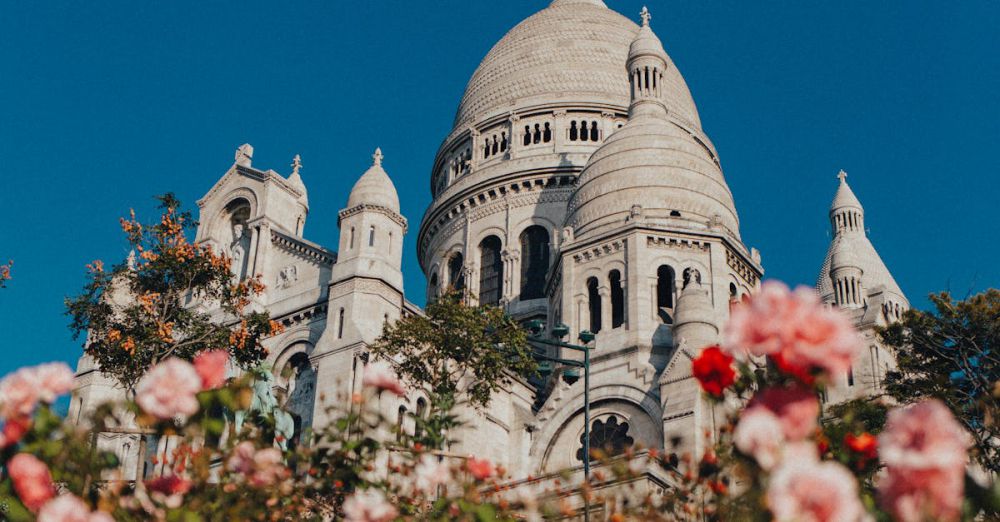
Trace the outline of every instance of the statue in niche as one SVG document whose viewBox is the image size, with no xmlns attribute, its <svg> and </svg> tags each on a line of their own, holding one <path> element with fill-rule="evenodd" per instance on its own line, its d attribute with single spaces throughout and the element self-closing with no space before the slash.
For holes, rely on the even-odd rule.
<svg viewBox="0 0 1000 522">
<path fill-rule="evenodd" d="M 249 245 L 250 238 L 246 231 L 245 223 L 240 222 L 233 223 L 233 239 L 230 246 L 231 268 L 232 272 L 237 278 L 242 279 L 245 277 L 246 271 L 247 252 Z"/>
<path fill-rule="evenodd" d="M 288 443 L 295 434 L 295 422 L 291 414 L 279 408 L 273 389 L 274 383 L 274 376 L 270 371 L 263 369 L 255 371 L 252 389 L 253 395 L 249 409 L 233 412 L 232 417 L 235 433 L 241 433 L 245 420 L 250 419 L 263 429 L 268 429 L 268 419 L 273 419 L 273 439 L 274 445 L 284 451 L 288 449 Z M 266 419 L 262 422 L 258 419 Z"/>
<path fill-rule="evenodd" d="M 690 283 L 693 282 L 700 286 L 701 284 L 701 276 L 700 271 L 694 268 L 689 267 L 684 270 L 683 275 L 683 288 L 687 288 Z"/>
</svg>

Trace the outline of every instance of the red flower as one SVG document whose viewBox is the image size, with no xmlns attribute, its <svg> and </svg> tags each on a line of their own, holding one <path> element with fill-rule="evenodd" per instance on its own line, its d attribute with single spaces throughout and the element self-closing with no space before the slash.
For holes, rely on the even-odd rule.
<svg viewBox="0 0 1000 522">
<path fill-rule="evenodd" d="M 0 431 L 0 450 L 15 444 L 27 433 L 31 426 L 31 417 L 25 416 L 18 416 L 8 419 Z"/>
<path fill-rule="evenodd" d="M 478 480 L 484 480 L 490 477 L 494 474 L 494 465 L 487 459 L 478 459 L 470 456 L 466 462 L 466 466 L 469 472 Z"/>
<path fill-rule="evenodd" d="M 192 485 L 191 481 L 174 474 L 170 474 L 157 477 L 145 482 L 147 489 L 167 495 L 181 494 L 182 495 L 186 493 L 191 489 Z"/>
<path fill-rule="evenodd" d="M 704 348 L 699 355 L 692 363 L 692 373 L 706 393 L 716 397 L 722 397 L 724 390 L 735 382 L 736 373 L 732 365 L 734 358 L 723 351 L 718 345 Z"/>
<path fill-rule="evenodd" d="M 870 461 L 876 459 L 878 455 L 877 438 L 872 434 L 865 432 L 856 436 L 849 432 L 845 437 L 844 442 L 845 446 L 853 452 L 859 455 L 858 467 L 862 468 Z"/>
</svg>

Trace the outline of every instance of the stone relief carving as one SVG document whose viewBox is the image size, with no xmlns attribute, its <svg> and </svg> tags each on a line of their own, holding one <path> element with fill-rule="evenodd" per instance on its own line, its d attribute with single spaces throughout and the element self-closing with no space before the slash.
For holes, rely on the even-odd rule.
<svg viewBox="0 0 1000 522">
<path fill-rule="evenodd" d="M 279 273 L 276 283 L 277 286 L 281 288 L 288 288 L 297 282 L 298 277 L 296 265 L 289 265 L 282 268 Z"/>
</svg>

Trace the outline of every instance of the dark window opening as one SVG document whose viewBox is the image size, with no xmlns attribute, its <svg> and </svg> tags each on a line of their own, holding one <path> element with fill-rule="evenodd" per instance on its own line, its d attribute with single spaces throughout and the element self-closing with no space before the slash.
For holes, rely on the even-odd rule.
<svg viewBox="0 0 1000 522">
<path fill-rule="evenodd" d="M 548 233 L 544 227 L 536 225 L 528 228 L 521 234 L 520 239 L 521 256 L 522 260 L 521 267 L 521 280 L 520 299 L 523 300 L 540 298 L 544 297 L 544 287 L 549 264 L 549 247 L 550 243 Z"/>
<path fill-rule="evenodd" d="M 657 289 L 656 293 L 657 299 L 657 314 L 664 324 L 671 324 L 674 301 L 675 274 L 673 269 L 667 265 L 661 265 L 657 270 Z"/>
<path fill-rule="evenodd" d="M 527 146 L 531 144 L 531 135 L 530 126 L 526 125 L 524 129 L 523 146 Z"/>
<path fill-rule="evenodd" d="M 621 273 L 617 270 L 613 270 L 609 273 L 609 277 L 612 318 L 612 328 L 617 328 L 623 325 L 625 320 L 624 305 L 624 290 L 621 278 Z"/>
<path fill-rule="evenodd" d="M 590 331 L 595 334 L 599 332 L 601 328 L 601 297 L 598 289 L 599 283 L 597 277 L 592 277 L 587 280 L 587 284 L 589 308 Z"/>
<path fill-rule="evenodd" d="M 480 273 L 479 304 L 499 304 L 501 296 L 501 285 L 503 278 L 503 262 L 501 256 L 501 240 L 495 236 L 489 236 L 480 243 Z"/>
<path fill-rule="evenodd" d="M 340 308 L 338 316 L 338 331 L 337 338 L 339 339 L 343 337 L 344 329 L 345 312 L 344 308 Z"/>
<path fill-rule="evenodd" d="M 576 121 L 571 121 L 569 132 L 569 137 L 570 141 L 577 141 L 579 135 Z"/>
<path fill-rule="evenodd" d="M 623 454 L 634 445 L 634 439 L 628 434 L 629 424 L 624 421 L 619 421 L 617 416 L 612 415 L 606 421 L 597 420 L 592 423 L 590 433 L 590 447 L 592 455 L 596 450 L 604 454 L 600 457 L 610 457 Z M 583 462 L 584 450 L 583 446 L 585 434 L 580 437 L 581 446 L 576 453 L 576 459 Z"/>
<path fill-rule="evenodd" d="M 449 283 L 454 290 L 463 290 L 465 285 L 464 276 L 464 260 L 462 254 L 456 251 L 451 257 L 448 262 L 448 279 Z"/>
<path fill-rule="evenodd" d="M 542 141 L 546 143 L 550 142 L 551 140 L 552 132 L 550 126 L 550 124 L 546 122 L 544 125 L 543 136 L 543 137 Z"/>
<path fill-rule="evenodd" d="M 595 142 L 599 140 L 599 131 L 598 126 L 596 121 L 592 121 L 591 124 L 590 136 L 590 140 Z"/>
</svg>

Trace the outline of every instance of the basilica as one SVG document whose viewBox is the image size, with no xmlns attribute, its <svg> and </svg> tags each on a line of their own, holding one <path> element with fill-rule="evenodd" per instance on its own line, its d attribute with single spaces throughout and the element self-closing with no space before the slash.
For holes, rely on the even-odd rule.
<svg viewBox="0 0 1000 522">
<path fill-rule="evenodd" d="M 704 129 L 688 86 L 653 30 L 648 10 L 633 21 L 596 0 L 557 0 L 512 28 L 489 52 L 472 75 L 428 176 L 433 201 L 412 232 L 391 179 L 393 152 L 374 151 L 370 167 L 358 179 L 338 216 L 339 245 L 321 245 L 307 239 L 306 223 L 311 203 L 297 157 L 287 175 L 253 163 L 253 147 L 239 147 L 234 163 L 198 202 L 201 217 L 196 240 L 232 255 L 237 277 L 261 273 L 268 288 L 256 303 L 287 328 L 268 342 L 277 393 L 295 419 L 297 432 L 329 422 L 325 404 L 359 389 L 368 348 L 386 324 L 422 310 L 405 298 L 402 268 L 404 234 L 416 234 L 417 260 L 426 276 L 428 301 L 450 288 L 465 290 L 471 304 L 500 305 L 518 320 L 567 325 L 573 342 L 582 330 L 593 332 L 590 387 L 592 445 L 697 452 L 709 442 L 716 418 L 691 375 L 691 360 L 702 347 L 717 342 L 731 306 L 756 292 L 764 273 L 760 253 L 742 242 L 738 213 L 717 152 Z M 585 380 L 558 366 L 540 377 L 517 381 L 495 396 L 486 411 L 462 411 L 466 425 L 449 452 L 491 458 L 516 477 L 539 476 L 581 466 Z M 869 345 L 826 399 L 836 401 L 876 392 L 893 358 L 874 336 L 874 327 L 898 319 L 909 303 L 865 234 L 864 209 L 841 172 L 838 183 L 831 173 L 831 243 L 815 286 L 825 302 L 850 314 Z M 70 414 L 78 416 L 118 392 L 86 356 L 80 362 Z M 382 396 L 379 407 L 406 430 L 428 404 L 418 389 L 404 399 Z M 131 434 L 100 435 L 127 462 L 141 461 Z M 549 351 L 546 356 L 573 359 L 579 353 Z"/>
</svg>

